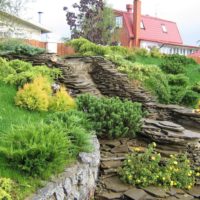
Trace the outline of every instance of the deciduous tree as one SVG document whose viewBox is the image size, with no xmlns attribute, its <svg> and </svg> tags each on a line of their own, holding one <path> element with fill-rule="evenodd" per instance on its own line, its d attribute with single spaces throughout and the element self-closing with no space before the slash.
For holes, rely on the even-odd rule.
<svg viewBox="0 0 200 200">
<path fill-rule="evenodd" d="M 67 22 L 70 27 L 71 31 L 71 39 L 76 38 L 83 37 L 95 43 L 100 44 L 107 44 L 111 43 L 112 39 L 112 36 L 115 28 L 114 17 L 112 9 L 108 6 L 106 4 L 103 0 L 80 0 L 80 1 L 79 5 L 78 3 L 73 4 L 74 12 L 70 11 L 67 7 L 63 7 L 66 12 L 66 18 Z"/>
</svg>

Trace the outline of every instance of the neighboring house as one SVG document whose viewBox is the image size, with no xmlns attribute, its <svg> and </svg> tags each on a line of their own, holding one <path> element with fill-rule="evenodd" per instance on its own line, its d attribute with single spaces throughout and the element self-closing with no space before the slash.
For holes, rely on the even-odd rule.
<svg viewBox="0 0 200 200">
<path fill-rule="evenodd" d="M 28 21 L 21 18 L 7 13 L 2 11 L 0 11 L 0 38 L 10 37 L 11 38 L 20 38 L 32 40 L 39 40 L 37 41 L 45 40 L 45 34 L 50 33 L 51 31 L 39 24 L 36 24 Z"/>
<path fill-rule="evenodd" d="M 147 15 L 141 15 L 141 0 L 134 0 L 134 5 L 129 4 L 125 6 L 127 10 L 125 11 L 114 10 L 115 17 L 116 21 L 116 25 L 119 29 L 119 35 L 120 45 L 130 47 L 138 47 L 145 48 L 149 50 L 154 47 L 159 48 L 161 53 L 172 54 L 177 53 L 183 55 L 187 55 L 192 53 L 199 49 L 199 47 L 183 45 L 183 42 L 176 23 L 171 21 L 161 19 L 156 17 L 152 17 Z"/>
</svg>

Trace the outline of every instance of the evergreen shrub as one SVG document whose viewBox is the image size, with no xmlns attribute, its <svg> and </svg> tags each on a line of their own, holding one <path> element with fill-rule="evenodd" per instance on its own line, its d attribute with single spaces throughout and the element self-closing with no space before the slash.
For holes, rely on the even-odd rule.
<svg viewBox="0 0 200 200">
<path fill-rule="evenodd" d="M 132 102 L 127 100 L 122 101 L 118 98 L 104 98 L 106 97 L 98 98 L 87 94 L 85 95 L 80 95 L 77 99 L 77 103 L 78 109 L 87 113 L 88 117 L 97 133 L 101 137 L 110 139 L 124 137 L 135 137 L 138 132 L 140 131 L 142 123 L 141 121 L 142 115 L 141 104 Z"/>
<path fill-rule="evenodd" d="M 11 132 L 1 135 L 1 142 L 0 151 L 1 155 L 5 158 L 11 167 L 32 176 L 45 176 L 50 174 L 48 173 L 56 170 L 64 167 L 64 166 L 71 157 L 70 153 L 71 143 L 69 139 L 58 127 L 50 124 L 40 123 L 36 125 L 30 124 L 15 127 Z"/>
</svg>

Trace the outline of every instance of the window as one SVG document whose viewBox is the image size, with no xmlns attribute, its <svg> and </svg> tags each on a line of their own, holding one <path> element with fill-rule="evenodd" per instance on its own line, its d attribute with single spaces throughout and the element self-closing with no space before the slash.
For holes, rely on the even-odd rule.
<svg viewBox="0 0 200 200">
<path fill-rule="evenodd" d="M 117 16 L 116 19 L 116 27 L 121 28 L 123 27 L 123 20 L 122 16 Z"/>
<path fill-rule="evenodd" d="M 140 22 L 140 27 L 141 29 L 145 29 L 145 27 L 143 21 Z"/>
<path fill-rule="evenodd" d="M 168 32 L 166 26 L 163 24 L 161 24 L 162 30 L 165 34 L 166 33 Z"/>
</svg>

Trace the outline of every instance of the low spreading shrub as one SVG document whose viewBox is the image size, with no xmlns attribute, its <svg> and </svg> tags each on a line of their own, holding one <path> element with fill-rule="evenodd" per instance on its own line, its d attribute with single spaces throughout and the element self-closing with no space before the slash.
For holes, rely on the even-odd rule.
<svg viewBox="0 0 200 200">
<path fill-rule="evenodd" d="M 147 49 L 143 48 L 134 48 L 133 51 L 136 55 L 143 57 L 148 57 L 149 55 L 149 53 Z"/>
<path fill-rule="evenodd" d="M 158 48 L 154 47 L 153 47 L 150 52 L 150 56 L 154 58 L 161 58 L 163 56 L 160 52 Z"/>
<path fill-rule="evenodd" d="M 12 53 L 21 55 L 21 54 L 25 55 L 29 55 L 32 56 L 40 54 L 45 53 L 45 49 L 39 48 L 26 44 L 23 40 L 15 39 L 8 39 L 6 40 L 2 40 L 0 43 L 0 53 L 6 54 L 7 53 Z"/>
<path fill-rule="evenodd" d="M 10 63 L 8 63 L 10 67 L 14 69 L 16 72 L 17 73 L 19 73 L 30 70 L 32 67 L 31 63 L 16 59 L 17 60 L 12 60 L 8 62 Z"/>
<path fill-rule="evenodd" d="M 170 102 L 170 103 L 175 104 L 181 104 L 182 101 L 184 96 L 186 95 L 187 89 L 181 86 L 170 86 L 171 95 Z"/>
<path fill-rule="evenodd" d="M 186 76 L 182 74 L 174 75 L 171 74 L 167 76 L 169 85 L 172 86 L 181 86 L 185 88 L 187 88 L 187 87 L 189 84 L 189 78 Z"/>
<path fill-rule="evenodd" d="M 158 101 L 161 103 L 169 104 L 168 103 L 170 102 L 171 94 L 170 86 L 169 86 L 167 78 L 163 73 L 156 73 L 148 77 L 144 82 L 145 87 L 155 96 L 156 96 Z"/>
<path fill-rule="evenodd" d="M 126 56 L 131 53 L 131 50 L 125 47 L 119 46 L 110 46 L 111 51 L 116 54 L 123 55 L 121 56 Z"/>
<path fill-rule="evenodd" d="M 19 170 L 32 176 L 44 176 L 49 175 L 50 172 L 63 168 L 67 161 L 72 156 L 69 154 L 71 146 L 71 143 L 68 137 L 56 126 L 50 124 L 40 123 L 36 125 L 30 124 L 16 127 L 12 131 L 1 136 L 1 143 L 0 152 L 2 156 L 6 159 L 9 164 L 9 166 Z"/>
<path fill-rule="evenodd" d="M 12 180 L 7 178 L 1 178 L 0 176 L 0 200 L 12 200 L 13 198 L 12 199 L 13 193 L 12 195 L 13 191 L 14 184 Z"/>
<path fill-rule="evenodd" d="M 16 71 L 10 66 L 8 61 L 7 60 L 0 57 L 0 80 L 1 80 L 3 81 L 5 77 L 6 77 L 11 74 L 16 74 Z"/>
<path fill-rule="evenodd" d="M 156 96 L 159 102 L 164 103 L 169 103 L 170 97 L 170 89 L 169 87 L 167 78 L 165 74 L 155 65 L 145 65 L 137 63 L 135 63 L 131 65 L 127 65 L 118 67 L 119 71 L 126 73 L 131 80 L 139 80 L 146 88 L 152 92 L 152 94 Z"/>
<path fill-rule="evenodd" d="M 78 109 L 87 113 L 89 119 L 92 123 L 94 128 L 99 136 L 105 138 L 110 138 L 108 139 L 123 137 L 135 137 L 140 130 L 141 126 L 141 116 L 142 118 L 141 104 L 132 102 L 127 100 L 122 101 L 118 98 L 104 98 L 106 97 L 98 98 L 87 94 L 85 95 L 80 95 L 77 99 L 77 103 Z"/>
<path fill-rule="evenodd" d="M 185 73 L 186 69 L 187 66 L 191 64 L 196 64 L 196 63 L 193 59 L 189 58 L 188 58 L 185 56 L 180 55 L 176 54 L 172 54 L 174 55 L 165 55 L 164 60 L 161 64 L 160 66 L 162 70 L 166 73 L 171 74 L 176 74 Z"/>
<path fill-rule="evenodd" d="M 199 93 L 195 92 L 191 90 L 187 90 L 182 100 L 181 104 L 192 107 L 196 105 L 197 104 L 199 99 L 200 99 L 200 97 Z"/>
<path fill-rule="evenodd" d="M 66 134 L 70 140 L 72 145 L 71 146 L 69 150 L 71 155 L 75 157 L 77 156 L 79 152 L 89 152 L 92 150 L 91 143 L 91 137 L 92 127 L 86 116 L 86 114 L 80 111 L 74 110 L 70 110 L 66 112 L 58 112 L 53 114 L 48 117 L 45 121 L 47 124 L 54 124 Z"/>
<path fill-rule="evenodd" d="M 200 82 L 195 83 L 192 87 L 192 90 L 195 92 L 200 93 Z"/>
<path fill-rule="evenodd" d="M 23 88 L 19 89 L 19 90 L 16 95 L 15 100 L 16 105 L 30 110 L 47 111 L 49 106 L 49 102 L 51 91 L 51 87 L 49 81 L 41 76 L 37 78 L 31 83 L 28 83 L 23 86 Z"/>
<path fill-rule="evenodd" d="M 61 72 L 60 70 L 55 68 L 51 69 L 46 66 L 37 66 L 33 67 L 30 63 L 19 60 L 16 60 L 8 61 L 4 59 L 0 58 L 0 80 L 8 84 L 14 85 L 18 87 L 22 87 L 25 83 L 29 83 L 34 80 L 33 79 L 39 77 L 37 76 L 41 75 L 47 78 L 51 81 L 58 78 L 60 75 L 61 77 Z"/>
<path fill-rule="evenodd" d="M 69 95 L 64 87 L 61 87 L 60 90 L 59 90 L 50 98 L 49 109 L 51 111 L 66 111 L 70 109 L 75 107 L 76 106 L 75 102 L 71 96 Z"/>
<path fill-rule="evenodd" d="M 134 151 L 131 155 L 127 156 L 127 159 L 125 160 L 122 168 L 120 168 L 119 173 L 123 181 L 130 184 L 145 187 L 151 185 L 157 186 L 174 187 L 187 189 L 191 189 L 195 182 L 195 173 L 190 166 L 190 162 L 185 155 L 173 155 L 168 159 L 163 159 L 160 154 L 156 152 L 154 148 L 155 148 L 156 144 L 152 143 L 147 148 L 144 153 L 138 152 L 138 149 Z"/>
</svg>

